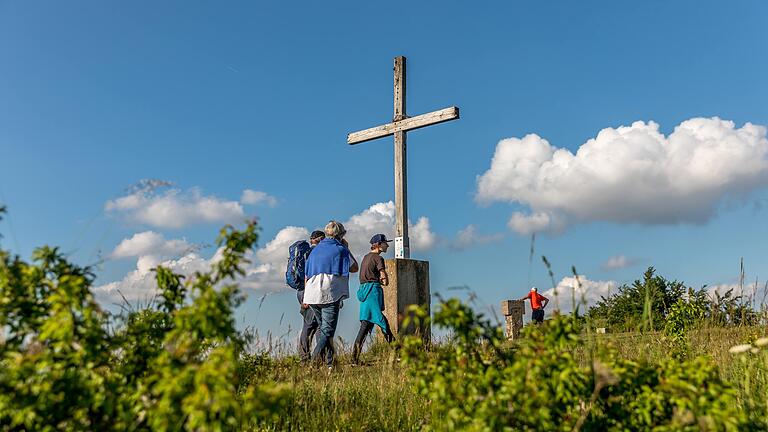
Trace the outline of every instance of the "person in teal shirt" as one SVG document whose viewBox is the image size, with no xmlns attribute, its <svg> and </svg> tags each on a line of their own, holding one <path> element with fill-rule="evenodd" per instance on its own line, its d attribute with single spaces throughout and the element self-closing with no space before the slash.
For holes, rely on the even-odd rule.
<svg viewBox="0 0 768 432">
<path fill-rule="evenodd" d="M 376 234 L 370 239 L 371 251 L 363 259 L 360 266 L 360 286 L 357 292 L 357 297 L 360 302 L 360 328 L 354 344 L 353 353 L 353 365 L 358 363 L 364 341 L 371 332 L 375 325 L 380 327 L 387 342 L 392 342 L 394 338 L 387 320 L 383 314 L 384 306 L 383 286 L 387 286 L 389 281 L 385 266 L 384 260 L 380 255 L 387 252 L 391 240 L 387 240 L 385 234 Z"/>
</svg>

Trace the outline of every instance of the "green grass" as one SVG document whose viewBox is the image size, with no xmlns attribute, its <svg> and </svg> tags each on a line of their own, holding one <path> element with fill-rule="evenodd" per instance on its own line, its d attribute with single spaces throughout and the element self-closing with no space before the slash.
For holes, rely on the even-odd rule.
<svg viewBox="0 0 768 432">
<path fill-rule="evenodd" d="M 383 347 L 375 347 L 363 357 L 369 364 L 352 368 L 347 354 L 340 356 L 339 365 L 330 374 L 327 369 L 303 366 L 292 357 L 271 360 L 259 373 L 261 381 L 289 384 L 291 388 L 288 405 L 275 418 L 261 422 L 254 430 L 371 431 L 399 431 L 418 430 L 429 423 L 429 401 L 417 394 L 405 367 L 396 361 L 392 352 Z M 768 353 L 737 355 L 728 352 L 732 346 L 753 341 L 766 334 L 766 329 L 759 327 L 737 327 L 733 328 L 706 328 L 689 332 L 689 355 L 705 355 L 718 366 L 722 378 L 737 388 L 740 408 L 753 411 L 758 416 L 768 414 Z M 644 334 L 632 332 L 617 334 L 596 335 L 593 340 L 596 345 L 610 344 L 617 349 L 622 357 L 638 360 L 658 361 L 670 358 L 669 342 L 658 332 Z M 590 343 L 578 355 L 586 365 Z"/>
<path fill-rule="evenodd" d="M 285 411 L 271 419 L 261 422 L 255 430 L 336 431 L 340 430 L 371 431 L 399 431 L 420 430 L 427 420 L 427 401 L 415 393 L 406 370 L 394 357 L 391 352 L 377 350 L 376 354 L 363 356 L 367 363 L 361 366 L 351 366 L 348 354 L 341 357 L 338 365 L 331 372 L 325 367 L 306 366 L 299 363 L 293 357 L 277 360 L 264 370 L 260 379 L 265 382 L 287 383 L 292 387 Z"/>
</svg>

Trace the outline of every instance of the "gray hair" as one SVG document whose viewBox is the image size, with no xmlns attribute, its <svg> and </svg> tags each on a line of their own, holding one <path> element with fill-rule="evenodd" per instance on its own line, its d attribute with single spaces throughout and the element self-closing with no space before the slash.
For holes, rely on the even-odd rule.
<svg viewBox="0 0 768 432">
<path fill-rule="evenodd" d="M 327 237 L 336 238 L 334 239 L 341 240 L 346 233 L 344 226 L 340 222 L 333 220 L 329 221 L 324 230 Z"/>
</svg>

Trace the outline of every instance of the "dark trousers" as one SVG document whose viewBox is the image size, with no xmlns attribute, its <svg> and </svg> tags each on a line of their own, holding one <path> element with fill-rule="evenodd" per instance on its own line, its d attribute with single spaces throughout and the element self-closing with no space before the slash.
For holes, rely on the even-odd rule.
<svg viewBox="0 0 768 432">
<path fill-rule="evenodd" d="M 532 311 L 532 320 L 537 323 L 542 323 L 544 319 L 544 310 L 542 309 L 537 309 Z"/>
<path fill-rule="evenodd" d="M 353 354 L 353 362 L 357 364 L 365 340 L 376 325 L 366 320 L 360 320 L 361 325 L 354 343 Z M 384 320 L 385 320 L 387 330 L 384 336 L 386 341 L 390 343 L 394 340 L 394 336 L 391 331 L 385 316 Z"/>
<path fill-rule="evenodd" d="M 319 323 L 312 309 L 308 307 L 309 308 L 299 310 L 303 318 L 303 323 L 299 341 L 299 356 L 302 361 L 309 361 L 311 357 L 311 352 L 310 350 L 312 341 L 319 326 Z"/>
</svg>

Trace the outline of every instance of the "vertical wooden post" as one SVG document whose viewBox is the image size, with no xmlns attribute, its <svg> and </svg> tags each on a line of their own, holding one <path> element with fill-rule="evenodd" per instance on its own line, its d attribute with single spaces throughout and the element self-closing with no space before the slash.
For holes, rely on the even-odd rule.
<svg viewBox="0 0 768 432">
<path fill-rule="evenodd" d="M 410 258 L 408 227 L 407 196 L 407 148 L 405 131 L 396 131 L 394 135 L 394 146 L 395 172 L 394 176 L 395 186 L 395 258 Z M 404 56 L 397 56 L 394 61 L 394 114 L 393 123 L 406 118 L 406 60 Z"/>
</svg>

